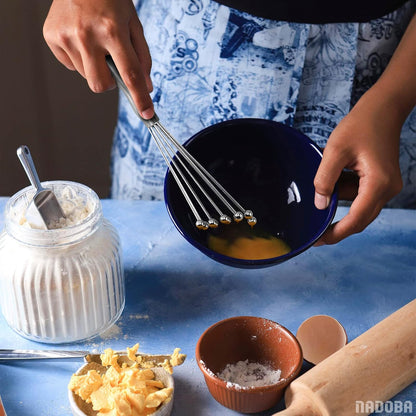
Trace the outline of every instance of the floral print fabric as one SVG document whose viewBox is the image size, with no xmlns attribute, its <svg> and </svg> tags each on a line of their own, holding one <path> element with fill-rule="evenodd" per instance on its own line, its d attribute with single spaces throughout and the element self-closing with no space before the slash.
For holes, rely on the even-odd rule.
<svg viewBox="0 0 416 416">
<path fill-rule="evenodd" d="M 182 142 L 209 125 L 233 118 L 253 117 L 270 119 L 290 125 L 306 134 L 320 146 L 324 147 L 331 132 L 358 99 L 377 79 L 389 61 L 415 9 L 416 2 L 412 0 L 391 14 L 367 23 L 346 23 L 315 25 L 262 19 L 221 5 L 211 0 L 140 0 L 137 8 L 152 55 L 152 77 L 154 88 L 152 95 L 156 111 L 162 123 L 176 139 Z M 120 199 L 163 199 L 163 184 L 167 166 L 157 147 L 143 123 L 139 120 L 124 97 L 120 94 L 119 117 L 115 132 L 112 156 L 112 197 Z M 416 111 L 409 116 L 402 132 L 400 159 L 405 189 L 388 205 L 400 207 L 416 207 Z"/>
</svg>

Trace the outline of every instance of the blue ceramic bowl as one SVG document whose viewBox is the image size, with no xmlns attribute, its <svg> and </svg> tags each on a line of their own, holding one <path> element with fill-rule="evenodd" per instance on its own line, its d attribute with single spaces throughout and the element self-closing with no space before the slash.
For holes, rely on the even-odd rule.
<svg viewBox="0 0 416 416">
<path fill-rule="evenodd" d="M 296 130 L 277 122 L 260 119 L 236 119 L 212 125 L 191 137 L 184 145 L 188 150 L 233 196 L 246 209 L 252 209 L 258 222 L 253 228 L 254 233 L 282 238 L 290 247 L 290 252 L 279 256 L 263 259 L 241 259 L 218 253 L 209 247 L 208 241 L 211 235 L 226 232 L 225 227 L 243 227 L 250 228 L 245 221 L 235 225 L 220 225 L 218 229 L 200 230 L 195 227 L 195 219 L 172 174 L 169 170 L 165 179 L 165 200 L 168 212 L 175 226 L 187 241 L 214 260 L 227 265 L 243 268 L 259 268 L 275 265 L 287 260 L 303 252 L 315 243 L 331 223 L 335 214 L 337 203 L 337 193 L 333 193 L 328 209 L 318 210 L 314 204 L 314 188 L 313 181 L 322 157 L 321 150 L 307 137 Z"/>
</svg>

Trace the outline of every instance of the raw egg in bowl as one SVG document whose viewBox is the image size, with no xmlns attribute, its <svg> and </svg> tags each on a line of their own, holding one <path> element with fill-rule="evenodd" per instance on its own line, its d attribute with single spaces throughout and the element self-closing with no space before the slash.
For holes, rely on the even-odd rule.
<svg viewBox="0 0 416 416">
<path fill-rule="evenodd" d="M 227 225 L 220 223 L 218 227 L 205 230 L 198 229 L 195 225 L 195 217 L 169 169 L 165 179 L 165 200 L 168 212 L 175 226 L 185 239 L 209 257 L 216 261 L 230 266 L 244 268 L 259 268 L 279 264 L 303 252 L 315 243 L 331 223 L 335 214 L 338 198 L 335 190 L 327 208 L 323 210 L 317 209 L 314 204 L 315 189 L 313 181 L 322 157 L 321 149 L 309 138 L 295 129 L 274 121 L 259 119 L 235 119 L 210 126 L 191 137 L 184 145 L 190 154 L 246 209 L 251 210 L 258 223 L 254 225 L 245 219 Z"/>
</svg>

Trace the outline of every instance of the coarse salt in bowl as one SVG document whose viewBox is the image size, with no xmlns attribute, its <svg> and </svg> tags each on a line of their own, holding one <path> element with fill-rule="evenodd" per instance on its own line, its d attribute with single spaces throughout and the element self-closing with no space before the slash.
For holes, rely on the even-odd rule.
<svg viewBox="0 0 416 416">
<path fill-rule="evenodd" d="M 296 338 L 289 330 L 275 322 L 264 318 L 248 316 L 239 316 L 223 320 L 211 326 L 201 335 L 196 348 L 196 358 L 198 365 L 204 376 L 208 388 L 213 398 L 226 407 L 242 413 L 254 413 L 266 410 L 277 404 L 282 397 L 286 387 L 298 374 L 301 369 L 303 359 L 301 348 Z M 249 375 L 254 371 L 261 374 L 262 382 L 256 381 Z M 233 381 L 229 378 L 230 374 L 235 377 Z"/>
</svg>

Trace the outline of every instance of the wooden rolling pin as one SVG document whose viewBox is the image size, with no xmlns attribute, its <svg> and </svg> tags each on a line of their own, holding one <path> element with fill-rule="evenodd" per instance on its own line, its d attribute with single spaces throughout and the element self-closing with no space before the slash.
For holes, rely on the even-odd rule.
<svg viewBox="0 0 416 416">
<path fill-rule="evenodd" d="M 286 410 L 277 413 L 273 416 L 340 416 L 369 415 L 373 410 L 367 411 L 356 404 L 361 402 L 368 403 L 376 403 L 385 402 L 416 380 L 416 299 L 415 299 L 379 323 L 335 353 L 292 382 L 288 387 L 285 394 Z"/>
</svg>

